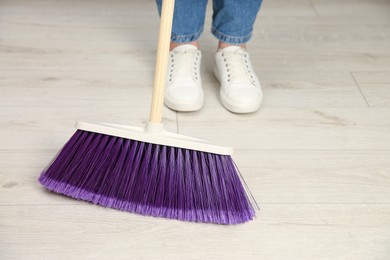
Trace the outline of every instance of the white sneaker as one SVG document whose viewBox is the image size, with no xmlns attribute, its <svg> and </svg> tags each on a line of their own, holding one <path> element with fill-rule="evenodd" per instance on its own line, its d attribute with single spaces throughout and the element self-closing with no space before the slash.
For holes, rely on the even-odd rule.
<svg viewBox="0 0 390 260">
<path fill-rule="evenodd" d="M 168 68 L 168 76 L 165 94 L 165 105 L 174 110 L 179 111 L 194 111 L 198 110 L 203 106 L 204 100 L 204 93 L 201 86 L 200 67 L 201 57 L 201 53 L 194 45 L 184 44 L 186 45 L 181 45 L 173 49 L 170 53 Z"/>
<path fill-rule="evenodd" d="M 223 49 L 219 49 L 215 56 L 214 74 L 220 83 L 221 85 L 220 93 L 221 101 L 225 108 L 234 113 L 247 113 L 254 112 L 259 109 L 262 99 L 262 92 L 259 80 L 254 71 L 250 61 L 248 52 L 245 49 L 238 46 L 230 46 Z"/>
</svg>

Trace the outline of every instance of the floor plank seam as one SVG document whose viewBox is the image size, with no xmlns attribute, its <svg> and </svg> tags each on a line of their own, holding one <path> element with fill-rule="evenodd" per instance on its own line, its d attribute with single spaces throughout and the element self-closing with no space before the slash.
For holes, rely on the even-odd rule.
<svg viewBox="0 0 390 260">
<path fill-rule="evenodd" d="M 366 97 L 360 87 L 357 81 L 352 72 L 350 72 L 350 75 L 356 86 L 360 93 L 362 97 L 365 101 L 367 105 L 367 106 L 369 109 L 370 105 Z"/>
</svg>

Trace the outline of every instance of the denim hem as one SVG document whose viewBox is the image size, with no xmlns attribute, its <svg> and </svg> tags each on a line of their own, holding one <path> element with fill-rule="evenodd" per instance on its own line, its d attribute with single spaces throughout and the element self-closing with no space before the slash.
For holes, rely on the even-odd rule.
<svg viewBox="0 0 390 260">
<path fill-rule="evenodd" d="M 202 32 L 199 32 L 197 33 L 185 35 L 176 35 L 172 34 L 171 39 L 172 42 L 179 43 L 187 43 L 195 41 L 200 37 L 201 33 Z"/>
<path fill-rule="evenodd" d="M 222 42 L 230 44 L 242 44 L 247 42 L 250 40 L 252 36 L 252 32 L 251 32 L 245 36 L 231 36 L 224 34 L 219 31 L 214 27 L 211 28 L 211 33 L 219 40 Z"/>
</svg>

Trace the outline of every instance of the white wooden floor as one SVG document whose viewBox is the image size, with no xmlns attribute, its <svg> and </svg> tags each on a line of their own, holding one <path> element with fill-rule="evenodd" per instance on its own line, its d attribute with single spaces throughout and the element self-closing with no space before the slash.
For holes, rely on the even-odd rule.
<svg viewBox="0 0 390 260">
<path fill-rule="evenodd" d="M 249 47 L 263 86 L 265 97 L 262 110 L 252 115 L 234 115 L 222 108 L 218 98 L 218 86 L 210 71 L 216 42 L 209 32 L 210 18 L 201 41 L 203 51 L 203 82 L 207 97 L 205 108 L 197 113 L 178 113 L 165 109 L 165 122 L 170 130 L 236 147 L 235 160 L 261 208 L 256 220 L 245 225 L 225 226 L 189 223 L 134 215 L 77 201 L 45 191 L 36 181 L 41 171 L 72 133 L 75 120 L 84 119 L 140 125 L 148 115 L 158 27 L 158 19 L 154 0 L 0 0 L 0 259 L 57 259 L 352 259 L 390 259 L 390 0 L 265 0 Z"/>
</svg>

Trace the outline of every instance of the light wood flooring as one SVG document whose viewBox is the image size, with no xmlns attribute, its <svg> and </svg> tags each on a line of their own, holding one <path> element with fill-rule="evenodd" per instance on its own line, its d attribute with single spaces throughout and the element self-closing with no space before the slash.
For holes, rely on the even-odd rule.
<svg viewBox="0 0 390 260">
<path fill-rule="evenodd" d="M 74 122 L 79 119 L 141 125 L 148 115 L 153 75 L 158 26 L 158 18 L 154 0 L 0 0 L 0 260 L 123 259 L 281 259 L 390 259 L 390 0 L 265 0 L 255 27 L 254 36 L 248 47 L 264 90 L 264 102 L 260 111 L 247 115 L 232 115 L 221 106 L 218 95 L 218 84 L 211 72 L 216 41 L 210 34 L 211 3 L 209 3 L 205 31 L 201 39 L 203 54 L 202 75 L 206 98 L 205 108 L 196 113 L 177 113 L 165 108 L 164 121 L 169 130 L 236 147 L 234 158 L 260 207 L 256 220 L 243 225 L 229 226 L 190 223 L 140 216 L 100 207 L 48 192 L 36 182 L 41 171 L 74 131 Z"/>
</svg>

